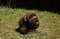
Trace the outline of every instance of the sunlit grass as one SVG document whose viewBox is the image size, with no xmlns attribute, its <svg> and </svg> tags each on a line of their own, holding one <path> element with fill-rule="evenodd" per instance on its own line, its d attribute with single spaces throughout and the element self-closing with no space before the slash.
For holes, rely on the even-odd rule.
<svg viewBox="0 0 60 39">
<path fill-rule="evenodd" d="M 4 7 L 0 7 L 0 39 L 60 39 L 60 15 L 52 12 L 42 11 L 35 10 L 31 10 L 19 9 L 13 9 Z M 18 26 L 19 19 L 24 15 L 27 13 L 25 12 L 32 12 L 36 13 L 39 19 L 39 21 L 40 25 L 38 29 L 37 30 L 41 33 L 37 33 L 29 35 L 23 35 L 16 32 L 15 30 Z"/>
</svg>

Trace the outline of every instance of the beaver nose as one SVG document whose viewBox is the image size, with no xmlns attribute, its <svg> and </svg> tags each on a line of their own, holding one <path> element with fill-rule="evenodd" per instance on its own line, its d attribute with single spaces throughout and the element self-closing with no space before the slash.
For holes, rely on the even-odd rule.
<svg viewBox="0 0 60 39">
<path fill-rule="evenodd" d="M 40 23 L 36 22 L 36 26 L 39 26 L 39 24 Z"/>
</svg>

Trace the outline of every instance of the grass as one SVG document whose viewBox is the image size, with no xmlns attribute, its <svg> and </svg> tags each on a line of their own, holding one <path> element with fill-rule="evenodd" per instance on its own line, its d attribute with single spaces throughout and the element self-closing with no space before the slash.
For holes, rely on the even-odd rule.
<svg viewBox="0 0 60 39">
<path fill-rule="evenodd" d="M 0 39 L 60 39 L 60 15 L 53 12 L 41 11 L 36 10 L 32 10 L 18 9 L 13 9 L 5 7 L 0 7 Z M 24 12 L 35 12 L 38 16 L 40 25 L 38 29 L 37 30 L 41 33 L 37 33 L 29 35 L 27 35 L 29 34 L 25 35 L 20 34 L 14 30 L 18 27 L 18 22 L 21 17 L 26 14 L 28 14 Z"/>
</svg>

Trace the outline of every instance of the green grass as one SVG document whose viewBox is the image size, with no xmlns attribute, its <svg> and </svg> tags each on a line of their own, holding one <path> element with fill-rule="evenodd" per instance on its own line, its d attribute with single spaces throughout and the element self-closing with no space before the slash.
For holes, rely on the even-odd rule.
<svg viewBox="0 0 60 39">
<path fill-rule="evenodd" d="M 18 9 L 13 9 L 4 7 L 0 7 L 0 39 L 60 39 L 60 15 L 53 12 L 41 11 L 36 10 L 32 10 Z M 35 12 L 38 16 L 40 25 L 38 29 L 37 30 L 41 33 L 37 33 L 28 35 L 29 34 L 25 35 L 20 34 L 14 30 L 18 27 L 18 22 L 21 17 L 27 13 L 25 12 Z"/>
</svg>

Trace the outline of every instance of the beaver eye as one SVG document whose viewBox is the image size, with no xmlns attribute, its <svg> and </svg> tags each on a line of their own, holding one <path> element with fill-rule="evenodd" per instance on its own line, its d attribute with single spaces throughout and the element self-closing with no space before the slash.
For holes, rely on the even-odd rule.
<svg viewBox="0 0 60 39">
<path fill-rule="evenodd" d="M 35 18 L 33 21 L 36 22 Z"/>
</svg>

